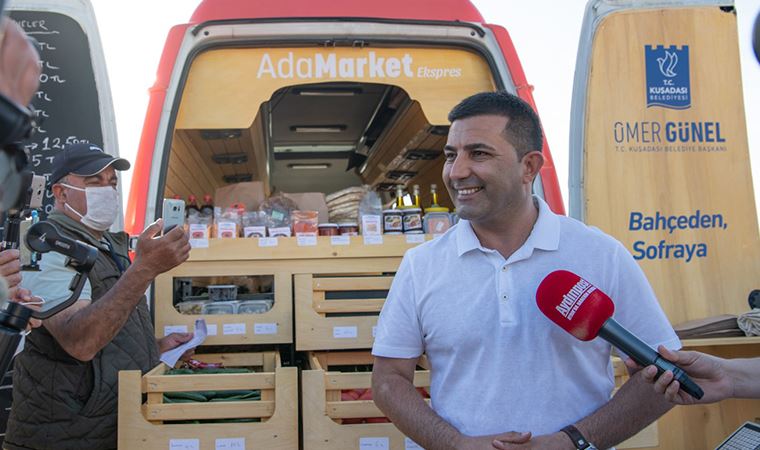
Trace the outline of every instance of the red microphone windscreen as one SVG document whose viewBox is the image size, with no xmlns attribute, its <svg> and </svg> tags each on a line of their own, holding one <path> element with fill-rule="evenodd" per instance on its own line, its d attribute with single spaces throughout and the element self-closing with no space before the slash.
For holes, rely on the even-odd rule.
<svg viewBox="0 0 760 450">
<path fill-rule="evenodd" d="M 614 311 L 614 304 L 608 296 L 588 281 L 571 272 L 563 270 L 557 270 L 546 276 L 537 289 L 536 296 L 537 305 L 544 315 L 566 331 L 581 340 L 586 341 L 594 339 L 606 320 L 611 317 Z"/>
</svg>

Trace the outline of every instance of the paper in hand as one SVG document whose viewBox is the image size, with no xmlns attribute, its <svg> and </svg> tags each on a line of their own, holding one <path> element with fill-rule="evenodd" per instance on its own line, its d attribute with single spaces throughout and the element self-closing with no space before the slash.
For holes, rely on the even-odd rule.
<svg viewBox="0 0 760 450">
<path fill-rule="evenodd" d="M 207 328 L 205 319 L 197 319 L 195 322 L 194 335 L 192 339 L 185 343 L 173 349 L 166 351 L 161 355 L 160 360 L 170 367 L 174 367 L 178 360 L 187 350 L 192 349 L 200 345 L 204 342 L 207 335 Z"/>
</svg>

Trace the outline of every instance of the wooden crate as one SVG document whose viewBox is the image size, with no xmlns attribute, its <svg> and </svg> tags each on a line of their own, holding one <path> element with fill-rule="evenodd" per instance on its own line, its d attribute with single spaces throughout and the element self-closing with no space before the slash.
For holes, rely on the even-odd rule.
<svg viewBox="0 0 760 450">
<path fill-rule="evenodd" d="M 341 391 L 345 389 L 363 389 L 371 387 L 371 372 L 341 372 L 330 369 L 335 366 L 360 365 L 372 364 L 374 357 L 367 351 L 343 351 L 341 352 L 309 352 L 309 361 L 311 369 L 302 371 L 302 400 L 303 446 L 304 450 L 352 450 L 360 448 L 363 438 L 367 444 L 375 439 L 387 440 L 389 450 L 405 450 L 414 447 L 411 440 L 405 436 L 391 423 L 377 423 L 345 424 L 340 422 L 345 419 L 385 417 L 372 400 L 341 401 Z M 621 449 L 626 448 L 645 448 L 658 446 L 658 427 L 656 421 L 628 440 L 616 447 Z M 622 385 L 628 378 L 627 372 L 621 359 L 614 358 L 613 362 L 616 386 Z M 415 373 L 414 386 L 430 388 L 430 374 L 428 370 L 420 370 Z M 427 360 L 423 356 L 418 364 L 422 367 L 428 368 Z"/>
<path fill-rule="evenodd" d="M 218 448 L 261 448 L 281 450 L 298 448 L 298 368 L 281 366 L 277 352 L 196 355 L 196 359 L 208 362 L 223 362 L 226 367 L 260 367 L 262 372 L 246 374 L 164 375 L 168 368 L 163 363 L 142 377 L 140 371 L 122 371 L 119 375 L 118 427 L 118 445 L 119 449 L 162 450 L 177 448 L 196 448 L 200 450 L 214 450 Z M 163 404 L 163 393 L 168 392 L 185 392 L 239 390 L 261 389 L 261 401 L 253 401 Z M 163 423 L 167 421 L 217 419 L 238 419 L 243 418 L 261 418 L 261 423 L 209 423 L 195 424 Z M 143 403 L 143 395 L 147 395 L 147 401 Z"/>
<path fill-rule="evenodd" d="M 388 442 L 386 446 L 376 447 L 391 450 L 403 450 L 407 449 L 406 437 L 391 423 L 372 423 L 350 424 L 340 423 L 345 419 L 385 417 L 372 400 L 341 401 L 341 391 L 345 389 L 365 389 L 371 387 L 371 372 L 343 372 L 330 370 L 335 366 L 372 364 L 374 357 L 367 351 L 344 351 L 340 352 L 309 352 L 310 370 L 302 371 L 302 400 L 303 450 L 355 450 L 378 440 Z M 430 383 L 429 370 L 419 370 L 415 373 L 414 386 L 429 388 Z M 423 356 L 418 364 L 422 367 L 427 367 L 427 363 Z"/>
<path fill-rule="evenodd" d="M 369 291 L 387 291 L 391 285 L 394 276 L 388 273 L 360 274 L 352 274 L 296 274 L 294 278 L 296 329 L 296 349 L 300 351 L 309 350 L 354 349 L 363 349 L 372 348 L 378 317 L 386 297 L 362 298 Z M 328 299 L 329 294 L 348 294 L 350 298 Z"/>
<path fill-rule="evenodd" d="M 322 274 L 381 273 L 395 272 L 405 251 L 432 236 L 428 235 L 403 236 L 379 236 L 382 244 L 368 243 L 362 236 L 352 237 L 341 245 L 332 242 L 331 237 L 319 236 L 313 246 L 300 245 L 296 238 L 276 238 L 276 246 L 262 246 L 258 239 L 210 239 L 208 248 L 194 248 L 188 261 L 155 279 L 155 314 L 156 336 L 161 337 L 170 331 L 192 330 L 195 320 L 202 316 L 216 331 L 216 335 L 209 335 L 203 345 L 293 344 L 293 319 L 294 313 L 293 278 L 299 274 Z M 207 315 L 203 316 L 181 314 L 172 306 L 173 278 L 228 276 L 247 276 L 252 275 L 274 275 L 274 308 L 263 314 Z M 366 348 L 372 346 L 371 329 L 376 319 L 367 317 L 364 322 L 373 324 L 361 328 L 367 330 L 369 339 L 351 344 L 342 339 L 338 347 L 324 346 L 324 342 L 310 343 L 319 335 L 302 334 L 303 349 Z M 307 302 L 299 305 L 301 322 L 318 322 L 326 313 L 313 310 L 311 296 L 305 296 L 305 290 L 301 297 Z M 375 302 L 374 307 L 378 312 L 380 303 Z"/>
<path fill-rule="evenodd" d="M 175 331 L 193 331 L 195 320 L 203 317 L 210 332 L 203 345 L 287 344 L 293 342 L 292 273 L 279 267 L 268 267 L 264 261 L 256 260 L 236 260 L 233 256 L 226 260 L 213 260 L 197 259 L 186 262 L 172 270 L 157 277 L 155 283 L 155 330 L 157 339 Z M 258 275 L 272 275 L 274 279 L 274 304 L 270 310 L 261 314 L 237 314 L 197 315 L 183 314 L 176 310 L 172 303 L 174 278 L 210 277 L 219 276 L 255 276 Z M 240 243 L 251 245 L 247 240 L 239 239 Z"/>
</svg>

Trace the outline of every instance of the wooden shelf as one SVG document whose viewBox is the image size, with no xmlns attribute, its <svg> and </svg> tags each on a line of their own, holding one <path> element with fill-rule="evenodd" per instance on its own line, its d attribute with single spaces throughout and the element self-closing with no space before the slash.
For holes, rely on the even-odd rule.
<svg viewBox="0 0 760 450">
<path fill-rule="evenodd" d="M 333 245 L 330 236 L 317 236 L 315 246 L 300 245 L 296 237 L 278 237 L 276 246 L 263 246 L 269 243 L 258 238 L 215 239 L 209 239 L 209 248 L 193 248 L 190 254 L 189 261 L 273 260 L 296 259 L 364 258 L 383 257 L 401 257 L 408 249 L 420 244 L 411 240 L 423 238 L 425 241 L 433 239 L 433 235 L 382 235 L 382 244 L 365 244 L 365 236 L 351 236 L 349 245 Z"/>
<path fill-rule="evenodd" d="M 683 339 L 682 341 L 683 347 L 687 347 L 691 348 L 693 347 L 716 346 L 739 345 L 753 344 L 760 345 L 760 336 L 752 336 L 750 337 L 738 337 L 716 338 L 694 339 Z"/>
</svg>

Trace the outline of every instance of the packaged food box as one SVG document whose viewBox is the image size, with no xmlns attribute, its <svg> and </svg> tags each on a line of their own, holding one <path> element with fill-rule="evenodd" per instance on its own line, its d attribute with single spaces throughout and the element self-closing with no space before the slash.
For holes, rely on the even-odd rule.
<svg viewBox="0 0 760 450">
<path fill-rule="evenodd" d="M 251 300 L 241 301 L 238 306 L 237 313 L 240 314 L 259 314 L 264 313 L 268 311 L 272 308 L 273 304 L 273 300 L 266 300 L 262 299 L 260 300 Z"/>
<path fill-rule="evenodd" d="M 318 232 L 318 211 L 310 211 L 296 210 L 291 213 L 291 222 L 293 227 L 293 231 L 296 236 L 316 236 Z"/>
<path fill-rule="evenodd" d="M 237 307 L 239 302 L 235 301 L 219 301 L 217 302 L 211 302 L 203 305 L 202 310 L 202 314 L 214 315 L 223 314 L 237 314 Z"/>
<path fill-rule="evenodd" d="M 215 301 L 221 301 L 236 300 L 238 292 L 238 285 L 208 285 L 208 295 L 210 300 Z"/>
<path fill-rule="evenodd" d="M 205 305 L 211 302 L 208 300 L 192 300 L 180 302 L 176 306 L 177 310 L 182 314 L 199 315 L 203 313 L 202 310 L 204 305 Z"/>
</svg>

